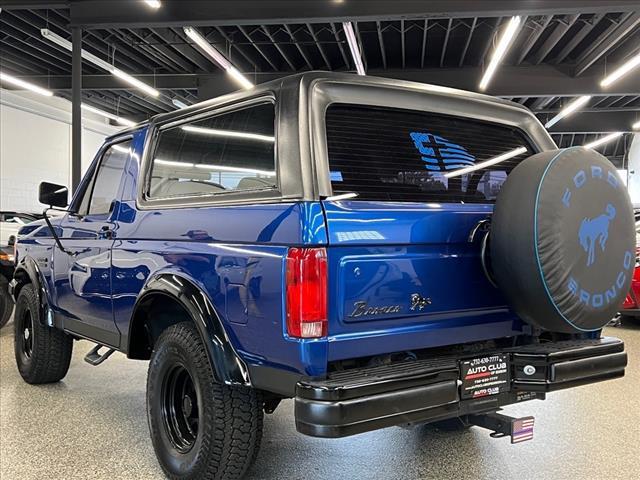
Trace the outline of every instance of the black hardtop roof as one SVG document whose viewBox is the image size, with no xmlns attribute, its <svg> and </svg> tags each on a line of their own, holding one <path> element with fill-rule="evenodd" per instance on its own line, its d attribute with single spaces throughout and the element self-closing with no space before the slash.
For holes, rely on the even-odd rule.
<svg viewBox="0 0 640 480">
<path fill-rule="evenodd" d="M 463 96 L 473 100 L 482 100 L 522 109 L 528 111 L 525 107 L 518 103 L 479 93 L 441 86 L 391 78 L 371 76 L 361 76 L 350 73 L 323 71 L 311 71 L 291 75 L 267 82 L 259 84 L 251 90 L 240 90 L 194 104 L 186 108 L 170 112 L 157 114 L 148 120 L 131 127 L 119 131 L 110 137 L 119 137 L 128 132 L 132 132 L 151 124 L 170 121 L 217 104 L 222 104 L 232 101 L 236 101 L 252 97 L 263 92 L 280 90 L 285 83 L 289 85 L 307 86 L 317 81 L 337 81 L 366 86 L 370 85 L 411 90 L 423 90 L 425 94 L 435 93 L 449 95 L 458 97 Z"/>
</svg>

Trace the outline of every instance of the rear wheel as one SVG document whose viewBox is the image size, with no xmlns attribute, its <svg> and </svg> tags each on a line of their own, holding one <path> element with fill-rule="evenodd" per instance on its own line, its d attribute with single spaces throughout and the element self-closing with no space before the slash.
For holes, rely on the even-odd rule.
<svg viewBox="0 0 640 480">
<path fill-rule="evenodd" d="M 243 477 L 257 455 L 261 439 L 263 415 L 261 395 L 251 388 L 223 385 L 215 382 L 212 369 L 203 343 L 193 324 L 185 322 L 173 326 L 164 331 L 156 343 L 149 367 L 147 390 L 147 413 L 153 445 L 160 464 L 166 475 L 172 479 L 238 479 Z"/>
<path fill-rule="evenodd" d="M 17 301 L 14 321 L 15 331 L 14 339 L 15 357 L 20 374 L 27 383 L 34 384 L 54 383 L 62 379 L 68 371 L 72 354 L 73 338 L 59 330 L 44 325 L 39 317 L 40 310 L 36 293 L 34 287 L 30 284 L 22 287 Z"/>
<path fill-rule="evenodd" d="M 13 311 L 14 305 L 13 298 L 9 295 L 8 288 L 8 282 L 4 276 L 0 274 L 0 328 L 2 328 L 9 320 Z"/>
</svg>

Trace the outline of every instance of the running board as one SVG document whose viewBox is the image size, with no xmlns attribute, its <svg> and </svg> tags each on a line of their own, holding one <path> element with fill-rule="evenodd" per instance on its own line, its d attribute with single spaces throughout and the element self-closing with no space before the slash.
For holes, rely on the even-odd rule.
<svg viewBox="0 0 640 480">
<path fill-rule="evenodd" d="M 92 366 L 97 366 L 101 364 L 111 356 L 115 351 L 115 349 L 106 347 L 102 345 L 97 344 L 85 355 L 84 360 Z M 98 352 L 103 348 L 108 348 L 103 354 Z"/>
<path fill-rule="evenodd" d="M 493 438 L 499 438 L 509 436 L 512 444 L 518 443 L 533 439 L 534 417 L 530 416 L 517 418 L 512 417 L 495 412 L 495 413 L 467 415 L 464 419 L 466 423 L 487 429 L 493 432 L 489 434 Z"/>
</svg>

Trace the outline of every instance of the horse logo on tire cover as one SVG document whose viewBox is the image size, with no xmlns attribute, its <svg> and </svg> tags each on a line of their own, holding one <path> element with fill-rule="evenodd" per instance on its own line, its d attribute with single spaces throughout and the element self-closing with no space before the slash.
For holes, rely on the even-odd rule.
<svg viewBox="0 0 640 480">
<path fill-rule="evenodd" d="M 580 244 L 587 254 L 587 266 L 591 266 L 595 263 L 596 249 L 596 244 L 599 244 L 603 253 L 605 251 L 608 235 L 610 223 L 616 217 L 616 209 L 612 204 L 608 204 L 605 209 L 605 213 L 591 219 L 585 217 L 582 222 L 578 233 Z"/>
</svg>

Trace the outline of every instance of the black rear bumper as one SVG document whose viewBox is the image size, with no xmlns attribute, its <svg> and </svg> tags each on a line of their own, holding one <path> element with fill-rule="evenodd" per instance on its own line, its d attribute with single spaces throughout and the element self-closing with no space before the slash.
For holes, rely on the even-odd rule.
<svg viewBox="0 0 640 480">
<path fill-rule="evenodd" d="M 623 342 L 617 338 L 606 337 L 599 339 L 563 341 L 504 349 L 498 352 L 480 352 L 481 355 L 497 353 L 508 354 L 510 361 L 510 390 L 494 395 L 470 399 L 461 399 L 460 386 L 460 357 L 441 357 L 333 373 L 326 380 L 303 380 L 297 384 L 295 403 L 296 428 L 301 433 L 318 437 L 342 437 L 399 424 L 432 421 L 472 414 L 492 412 L 505 405 L 533 399 L 544 399 L 547 392 L 568 388 L 623 376 L 627 361 Z"/>
</svg>

